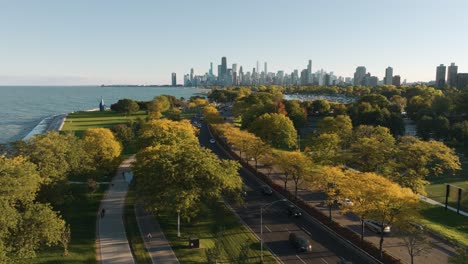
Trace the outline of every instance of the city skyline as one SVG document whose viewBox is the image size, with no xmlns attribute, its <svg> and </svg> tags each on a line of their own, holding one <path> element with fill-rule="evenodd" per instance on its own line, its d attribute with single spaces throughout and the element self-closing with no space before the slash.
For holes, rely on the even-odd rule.
<svg viewBox="0 0 468 264">
<path fill-rule="evenodd" d="M 386 3 L 367 0 L 322 2 L 292 1 L 286 5 L 280 5 L 280 1 L 240 1 L 232 2 L 206 1 L 201 2 L 183 1 L 141 1 L 136 4 L 123 1 L 87 1 L 67 2 L 51 0 L 40 1 L 25 1 L 4 2 L 0 11 L 0 62 L 0 85 L 109 84 L 171 84 L 171 72 L 177 73 L 181 84 L 181 76 L 192 68 L 197 72 L 206 72 L 210 62 L 218 61 L 222 57 L 233 58 L 246 73 L 254 68 L 264 69 L 264 62 L 268 62 L 268 72 L 279 72 L 290 73 L 297 69 L 301 70 L 310 57 L 317 69 L 332 71 L 337 75 L 351 77 L 358 66 L 366 66 L 368 72 L 382 80 L 389 65 L 394 69 L 394 73 L 411 82 L 421 81 L 426 82 L 435 80 L 434 67 L 440 64 L 448 65 L 452 62 L 460 62 L 458 72 L 467 72 L 461 62 L 468 61 L 468 52 L 464 49 L 468 44 L 468 36 L 459 33 L 465 31 L 468 19 L 463 13 L 468 9 L 468 2 L 462 0 L 446 2 L 417 0 L 409 2 L 401 0 Z M 448 27 L 439 21 L 451 22 Z M 448 42 L 455 36 L 456 42 Z"/>
</svg>

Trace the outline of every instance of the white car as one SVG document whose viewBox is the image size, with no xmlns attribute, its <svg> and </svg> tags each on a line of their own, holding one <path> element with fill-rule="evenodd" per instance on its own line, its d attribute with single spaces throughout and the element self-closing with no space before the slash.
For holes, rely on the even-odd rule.
<svg viewBox="0 0 468 264">
<path fill-rule="evenodd" d="M 208 141 L 213 144 L 216 143 L 215 138 L 214 140 L 213 138 Z"/>
<path fill-rule="evenodd" d="M 343 198 L 338 200 L 338 205 L 343 206 L 347 206 L 345 207 L 352 206 L 353 206 L 353 202 L 348 198 Z"/>
<path fill-rule="evenodd" d="M 390 226 L 386 225 L 383 227 L 378 221 L 370 219 L 365 219 L 364 221 L 364 225 L 372 231 L 376 232 L 377 233 L 390 233 L 391 231 L 391 230 Z"/>
</svg>

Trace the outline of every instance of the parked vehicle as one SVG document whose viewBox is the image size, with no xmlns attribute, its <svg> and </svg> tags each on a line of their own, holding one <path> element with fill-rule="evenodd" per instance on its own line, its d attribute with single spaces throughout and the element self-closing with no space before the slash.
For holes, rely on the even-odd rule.
<svg viewBox="0 0 468 264">
<path fill-rule="evenodd" d="M 261 189 L 261 192 L 265 195 L 272 195 L 273 193 L 272 189 L 268 186 L 266 185 L 262 185 L 260 191 Z"/>
<path fill-rule="evenodd" d="M 288 204 L 286 208 L 286 211 L 289 217 L 290 216 L 298 217 L 302 216 L 302 214 L 300 210 L 294 205 L 292 204 Z"/>
<path fill-rule="evenodd" d="M 289 236 L 289 240 L 292 245 L 297 249 L 300 251 L 304 252 L 308 252 L 312 251 L 312 246 L 310 242 L 305 238 L 295 233 L 290 233 Z"/>
<path fill-rule="evenodd" d="M 350 261 L 348 261 L 342 257 L 340 257 L 340 260 L 336 263 L 339 264 L 354 264 Z"/>
<path fill-rule="evenodd" d="M 389 227 L 388 225 L 382 226 L 378 221 L 371 219 L 365 219 L 364 221 L 364 225 L 372 231 L 376 232 L 377 233 L 390 233 L 391 231 L 390 225 Z"/>
<path fill-rule="evenodd" d="M 338 201 L 338 205 L 343 206 L 353 206 L 353 202 L 348 198 L 342 198 L 344 199 L 339 199 Z"/>
</svg>

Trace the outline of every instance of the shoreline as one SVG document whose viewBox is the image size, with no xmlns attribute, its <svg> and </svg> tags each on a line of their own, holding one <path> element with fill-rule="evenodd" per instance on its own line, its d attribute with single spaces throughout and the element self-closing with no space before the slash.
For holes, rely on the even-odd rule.
<svg viewBox="0 0 468 264">
<path fill-rule="evenodd" d="M 47 132 L 52 131 L 61 131 L 62 128 L 64 124 L 65 120 L 68 115 L 68 113 L 64 114 L 61 114 L 47 117 L 42 120 L 24 137 L 21 139 L 24 141 L 31 139 L 33 136 Z"/>
</svg>

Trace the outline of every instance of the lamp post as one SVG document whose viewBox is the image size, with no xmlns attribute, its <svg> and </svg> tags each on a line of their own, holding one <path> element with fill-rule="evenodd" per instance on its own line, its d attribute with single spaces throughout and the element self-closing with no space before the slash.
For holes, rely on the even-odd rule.
<svg viewBox="0 0 468 264">
<path fill-rule="evenodd" d="M 260 211 L 261 213 L 261 237 L 260 235 L 261 243 L 261 263 L 263 263 L 263 211 L 267 209 L 270 205 L 271 206 L 276 203 L 281 202 L 285 202 L 288 200 L 286 199 L 280 199 L 282 200 L 277 200 L 263 206 L 262 206 Z"/>
</svg>

